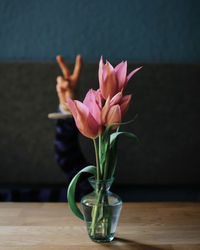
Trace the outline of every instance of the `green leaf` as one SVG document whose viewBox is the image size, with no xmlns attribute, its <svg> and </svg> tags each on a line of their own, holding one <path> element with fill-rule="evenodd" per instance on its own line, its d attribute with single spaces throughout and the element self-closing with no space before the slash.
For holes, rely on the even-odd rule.
<svg viewBox="0 0 200 250">
<path fill-rule="evenodd" d="M 114 143 L 114 142 L 118 137 L 120 135 L 124 135 L 130 137 L 134 139 L 139 143 L 139 139 L 138 138 L 135 134 L 128 132 L 115 132 L 111 134 L 110 137 L 110 144 Z"/>
<path fill-rule="evenodd" d="M 115 132 L 110 135 L 110 148 L 108 158 L 109 156 L 108 161 L 109 161 L 108 163 L 110 167 L 109 168 L 109 176 L 110 178 L 114 175 L 117 163 L 117 148 L 118 136 L 121 135 L 125 135 L 134 139 L 138 142 L 139 142 L 139 140 L 135 134 L 127 132 Z"/>
<path fill-rule="evenodd" d="M 108 140 L 106 141 L 102 140 L 101 145 L 101 152 L 100 161 L 101 165 L 103 165 L 106 159 L 106 157 L 108 146 Z"/>
<path fill-rule="evenodd" d="M 118 126 L 125 125 L 129 124 L 135 121 L 137 117 L 137 115 L 135 115 L 135 116 L 132 120 L 125 122 L 117 123 L 113 123 L 111 124 L 107 127 L 106 128 L 104 132 L 106 135 L 112 127 L 113 126 L 120 125 Z"/>
<path fill-rule="evenodd" d="M 77 173 L 72 180 L 69 185 L 67 194 L 68 202 L 69 207 L 74 214 L 79 218 L 83 220 L 84 220 L 83 214 L 82 214 L 80 210 L 76 204 L 75 199 L 75 195 L 76 185 L 79 178 L 81 174 L 82 173 L 84 172 L 94 174 L 92 175 L 96 176 L 96 167 L 94 166 L 87 166 Z"/>
<path fill-rule="evenodd" d="M 108 178 L 114 177 L 113 176 L 116 168 L 117 162 L 117 137 L 116 139 L 112 144 L 112 146 L 110 143 L 110 147 L 109 151 L 107 165 L 108 163 Z"/>
</svg>

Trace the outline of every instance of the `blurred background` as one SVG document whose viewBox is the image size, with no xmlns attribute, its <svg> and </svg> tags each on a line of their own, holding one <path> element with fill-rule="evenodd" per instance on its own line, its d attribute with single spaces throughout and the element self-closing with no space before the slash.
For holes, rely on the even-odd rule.
<svg viewBox="0 0 200 250">
<path fill-rule="evenodd" d="M 30 190 L 46 190 L 63 188 L 67 187 L 68 179 L 56 162 L 53 142 L 55 135 L 55 122 L 47 118 L 48 113 L 57 111 L 58 105 L 58 100 L 56 92 L 56 78 L 61 72 L 55 60 L 57 54 L 62 54 L 69 64 L 69 68 L 73 69 L 75 57 L 80 53 L 83 57 L 84 64 L 80 80 L 80 89 L 79 94 L 81 101 L 89 88 L 98 88 L 98 63 L 101 54 L 115 65 L 123 60 L 128 60 L 128 72 L 137 67 L 143 65 L 143 69 L 134 76 L 128 85 L 127 93 L 133 93 L 133 100 L 125 120 L 129 120 L 137 113 L 138 117 L 134 124 L 128 125 L 125 130 L 135 132 L 143 144 L 140 147 L 127 138 L 120 138 L 118 164 L 113 189 L 126 201 L 200 201 L 200 162 L 199 158 L 200 98 L 200 18 L 199 14 L 200 4 L 199 0 L 123 0 L 112 0 L 108 1 L 88 0 L 50 0 L 46 1 L 38 0 L 0 0 L 0 112 L 1 116 L 0 127 L 0 200 L 20 200 L 20 190 L 28 190 L 25 200 L 34 200 L 35 191 L 30 194 Z M 82 150 L 88 161 L 94 163 L 93 143 L 80 135 L 80 142 Z"/>
</svg>

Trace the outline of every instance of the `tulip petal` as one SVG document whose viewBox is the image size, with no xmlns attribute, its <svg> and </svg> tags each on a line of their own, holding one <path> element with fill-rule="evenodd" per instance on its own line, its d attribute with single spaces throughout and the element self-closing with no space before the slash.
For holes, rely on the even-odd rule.
<svg viewBox="0 0 200 250">
<path fill-rule="evenodd" d="M 104 69 L 103 57 L 101 56 L 99 64 L 99 69 L 98 74 L 100 86 L 103 84 L 103 77 L 102 79 L 103 75 L 103 67 Z"/>
<path fill-rule="evenodd" d="M 105 85 L 105 79 L 107 78 L 108 72 L 108 67 L 106 62 L 105 66 L 103 62 L 103 58 L 102 55 L 99 63 L 99 69 L 98 73 L 99 79 L 99 84 L 101 92 L 102 97 L 105 99 L 107 99 L 107 89 Z"/>
<path fill-rule="evenodd" d="M 122 92 L 117 93 L 115 96 L 114 95 L 110 101 L 110 105 L 112 106 L 116 104 L 119 104 L 122 98 Z"/>
<path fill-rule="evenodd" d="M 88 107 L 79 101 L 74 101 L 75 104 L 77 109 L 77 117 L 75 120 L 77 126 L 81 133 L 87 137 L 92 138 L 96 138 L 99 134 L 101 130 L 101 129 L 97 122 L 94 118 L 90 113 Z"/>
<path fill-rule="evenodd" d="M 118 91 L 118 87 L 116 78 L 114 68 L 110 66 L 108 62 L 106 63 L 107 69 L 107 75 L 105 81 L 104 79 L 104 84 L 102 84 L 101 89 L 101 93 L 105 100 L 106 99 L 107 99 L 109 95 L 111 99 Z"/>
<path fill-rule="evenodd" d="M 94 103 L 95 101 L 96 103 L 101 109 L 102 103 L 102 98 L 100 89 L 96 90 L 96 91 L 92 89 L 90 89 L 87 93 L 85 97 L 83 102 L 86 106 L 90 107 L 90 105 Z"/>
<path fill-rule="evenodd" d="M 141 67 L 137 68 L 134 70 L 127 76 L 125 86 L 124 86 L 125 88 L 127 83 L 133 75 L 143 67 L 142 65 Z"/>
<path fill-rule="evenodd" d="M 96 100 L 99 107 L 102 108 L 102 105 L 103 97 L 102 97 L 100 89 L 97 89 L 96 94 Z"/>
<path fill-rule="evenodd" d="M 77 112 L 77 116 L 75 120 L 76 124 L 79 129 L 83 130 L 85 122 L 87 119 L 89 115 L 89 108 L 84 104 L 77 100 L 75 100 L 74 103 L 76 107 Z"/>
<path fill-rule="evenodd" d="M 86 95 L 85 100 L 84 98 L 83 104 L 85 104 L 89 109 L 89 111 L 97 122 L 98 122 L 99 126 L 101 123 L 101 109 L 98 104 L 99 100 L 97 100 L 101 97 L 99 97 L 99 93 L 96 93 L 98 92 L 92 89 L 90 89 Z"/>
<path fill-rule="evenodd" d="M 109 67 L 110 71 L 114 71 L 114 69 L 110 62 L 106 60 L 106 66 Z"/>
<path fill-rule="evenodd" d="M 85 104 L 89 109 L 90 112 L 92 107 L 92 106 L 95 101 L 95 96 L 92 89 L 90 89 L 87 93 L 84 99 L 83 104 Z"/>
<path fill-rule="evenodd" d="M 114 70 L 115 70 L 116 73 L 122 66 L 123 68 L 124 61 L 123 61 L 117 65 L 116 66 Z"/>
<path fill-rule="evenodd" d="M 108 112 L 110 108 L 110 97 L 108 97 L 106 101 L 102 110 L 102 123 L 105 124 L 106 123 L 106 119 Z"/>
<path fill-rule="evenodd" d="M 120 123 L 121 121 L 121 110 L 119 105 L 115 105 L 110 108 L 108 113 L 107 116 L 106 126 L 108 126 L 113 123 Z M 115 126 L 113 126 L 112 129 L 116 129 L 119 125 Z"/>
<path fill-rule="evenodd" d="M 85 125 L 87 127 L 88 127 L 86 131 L 88 131 L 88 135 L 87 137 L 91 138 L 95 138 L 99 136 L 99 135 L 102 131 L 102 126 L 103 125 L 99 124 L 98 123 L 90 113 L 89 114 L 88 118 Z"/>
<path fill-rule="evenodd" d="M 116 76 L 118 83 L 118 90 L 121 91 L 123 89 L 126 82 L 127 66 L 127 61 L 123 62 L 122 62 L 115 67 Z"/>
<path fill-rule="evenodd" d="M 120 103 L 120 107 L 122 115 L 122 117 L 125 115 L 128 110 L 129 106 L 132 96 L 133 95 L 127 95 L 123 97 L 122 98 L 122 99 Z"/>
<path fill-rule="evenodd" d="M 69 97 L 67 97 L 67 103 L 68 107 L 70 110 L 75 120 L 76 120 L 77 116 L 77 111 L 76 106 L 73 100 Z"/>
<path fill-rule="evenodd" d="M 105 78 L 106 80 L 107 74 L 107 65 L 105 65 L 107 64 L 103 65 L 102 80 L 104 83 Z"/>
</svg>

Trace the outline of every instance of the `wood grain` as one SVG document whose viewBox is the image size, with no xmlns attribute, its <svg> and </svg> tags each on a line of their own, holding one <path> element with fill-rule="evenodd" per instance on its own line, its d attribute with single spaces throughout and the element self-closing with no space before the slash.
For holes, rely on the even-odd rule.
<svg viewBox="0 0 200 250">
<path fill-rule="evenodd" d="M 96 243 L 91 241 L 88 237 L 84 222 L 75 217 L 69 209 L 66 203 L 0 203 L 0 249 L 5 250 L 9 249 L 18 250 L 30 249 L 31 250 L 55 250 L 78 249 L 85 250 L 92 246 L 95 250 L 102 249 L 140 249 L 159 250 L 159 249 L 182 250 L 187 250 L 200 249 L 200 203 L 124 203 L 117 230 L 115 240 L 110 243 Z"/>
</svg>

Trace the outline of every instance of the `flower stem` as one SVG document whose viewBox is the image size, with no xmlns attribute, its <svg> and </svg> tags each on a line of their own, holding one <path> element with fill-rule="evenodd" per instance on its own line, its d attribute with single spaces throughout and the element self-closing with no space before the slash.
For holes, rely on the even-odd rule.
<svg viewBox="0 0 200 250">
<path fill-rule="evenodd" d="M 110 167 L 112 166 L 108 166 L 109 162 L 110 153 L 109 155 L 108 153 L 106 161 L 104 168 L 103 180 L 106 180 L 108 177 L 108 167 Z M 108 143 L 107 150 L 110 150 L 110 136 L 109 134 Z"/>
<path fill-rule="evenodd" d="M 93 206 L 92 211 L 93 209 L 92 214 L 91 230 L 91 235 L 93 236 L 95 235 L 96 225 L 97 227 L 99 212 L 101 211 L 99 211 L 101 207 L 100 208 L 101 199 L 102 201 L 103 190 L 101 186 L 99 190 L 97 188 L 96 192 L 97 190 L 97 197 L 96 204 Z"/>
<path fill-rule="evenodd" d="M 100 170 L 99 161 L 97 147 L 96 141 L 97 140 L 93 139 L 95 151 L 96 160 L 97 174 L 97 180 L 100 180 Z"/>
<path fill-rule="evenodd" d="M 100 167 L 100 175 L 103 176 L 103 169 L 101 161 L 101 153 L 102 155 L 101 148 L 101 142 L 102 144 L 101 139 L 101 135 L 100 133 L 99 140 L 99 153 Z"/>
</svg>

